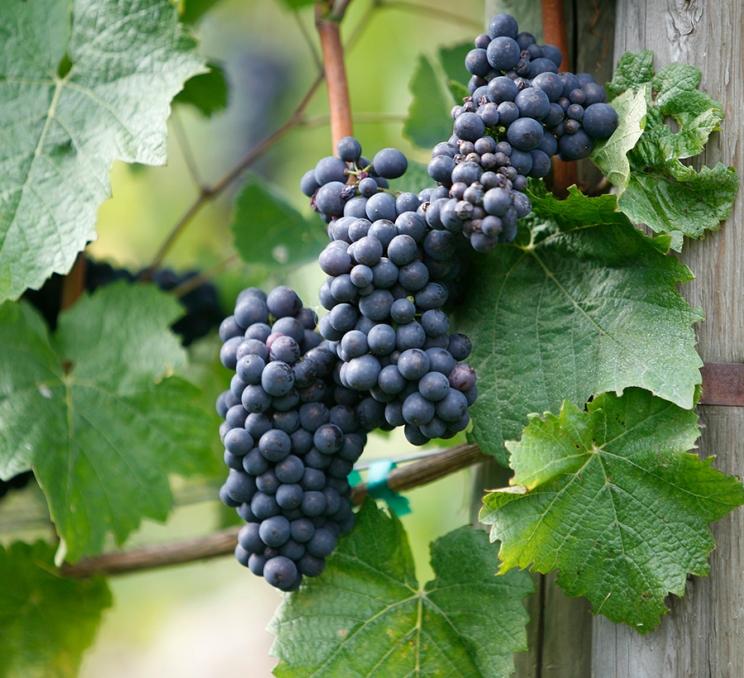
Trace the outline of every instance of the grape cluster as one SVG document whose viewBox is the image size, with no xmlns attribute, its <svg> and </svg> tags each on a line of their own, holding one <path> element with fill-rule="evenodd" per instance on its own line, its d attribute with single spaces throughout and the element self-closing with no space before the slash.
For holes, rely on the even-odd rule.
<svg viewBox="0 0 744 678">
<path fill-rule="evenodd" d="M 413 194 L 405 193 L 397 197 L 387 191 L 389 179 L 394 179 L 404 175 L 408 165 L 406 157 L 397 149 L 387 148 L 380 150 L 371 161 L 363 157 L 360 143 L 354 137 L 345 137 L 337 144 L 337 156 L 328 156 L 319 160 L 314 169 L 307 171 L 301 179 L 300 186 L 303 193 L 312 199 L 310 205 L 328 222 L 343 215 L 374 220 L 381 218 L 391 219 L 396 212 L 418 208 L 418 202 Z"/>
<path fill-rule="evenodd" d="M 184 307 L 184 315 L 172 325 L 172 330 L 181 337 L 182 343 L 186 346 L 205 336 L 218 327 L 224 315 L 219 299 L 217 289 L 211 282 L 202 282 L 180 296 L 179 300 Z M 53 274 L 39 290 L 27 290 L 24 296 L 42 315 L 51 329 L 56 328 L 61 305 L 63 275 Z M 87 292 L 93 292 L 97 289 L 122 281 L 133 284 L 138 280 L 140 273 L 113 266 L 108 262 L 85 257 L 85 288 Z M 152 280 L 161 290 L 169 291 L 199 275 L 197 270 L 176 272 L 168 268 L 155 270 Z"/>
<path fill-rule="evenodd" d="M 246 523 L 240 530 L 235 554 L 238 561 L 279 589 L 287 591 L 299 587 L 302 575 L 317 576 L 323 570 L 325 558 L 334 550 L 339 535 L 349 532 L 354 522 L 347 477 L 366 445 L 366 400 L 333 382 L 339 359 L 315 329 L 318 318 L 313 310 L 303 307 L 297 293 L 286 287 L 277 287 L 268 296 L 254 287 L 239 294 L 233 314 L 222 322 L 219 335 L 224 343 L 219 356 L 224 366 L 234 371 L 229 389 L 218 397 L 217 408 L 224 421 L 220 428 L 229 474 L 219 493 L 223 503 L 232 506 Z"/>
<path fill-rule="evenodd" d="M 328 230 L 331 241 L 320 255 L 320 267 L 328 276 L 320 291 L 320 303 L 330 312 L 320 320 L 320 331 L 342 361 L 336 377 L 343 387 L 370 399 L 370 422 L 388 430 L 402 425 L 408 441 L 419 446 L 434 438 L 451 437 L 468 426 L 468 409 L 477 396 L 474 371 L 462 361 L 470 355 L 470 341 L 462 334 L 450 334 L 448 317 L 443 309 L 460 270 L 456 237 L 442 226 L 437 207 L 443 189 L 426 189 L 418 196 L 404 192 L 396 198 L 386 190 L 374 194 L 386 198 L 384 211 L 376 208 L 371 197 L 366 203 L 364 215 L 349 214 L 331 219 Z M 403 159 L 397 166 L 406 166 L 405 156 L 396 151 Z M 339 147 L 339 157 L 343 156 L 344 139 Z"/>
<path fill-rule="evenodd" d="M 439 209 L 444 227 L 453 232 L 462 232 L 476 251 L 487 251 L 500 242 L 510 242 L 516 237 L 518 218 L 529 213 L 531 207 L 525 192 L 527 177 L 542 178 L 550 172 L 552 156 L 558 154 L 563 160 L 577 160 L 589 156 L 596 140 L 609 138 L 618 125 L 617 113 L 606 102 L 606 91 L 588 74 L 557 73 L 561 62 L 561 52 L 553 45 L 538 45 L 533 35 L 519 31 L 516 19 L 506 14 L 499 14 L 490 21 L 488 33 L 475 38 L 475 48 L 466 55 L 465 66 L 472 75 L 468 88 L 471 95 L 452 110 L 453 134 L 448 141 L 435 145 L 428 169 L 430 176 L 449 190 L 448 199 L 442 201 Z"/>
</svg>

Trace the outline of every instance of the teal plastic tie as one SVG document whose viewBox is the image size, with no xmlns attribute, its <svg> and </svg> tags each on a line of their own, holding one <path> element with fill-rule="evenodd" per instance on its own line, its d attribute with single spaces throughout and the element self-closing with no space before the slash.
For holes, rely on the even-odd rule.
<svg viewBox="0 0 744 678">
<path fill-rule="evenodd" d="M 411 513 L 409 499 L 390 489 L 388 484 L 388 480 L 390 473 L 396 466 L 395 462 L 388 460 L 380 460 L 371 464 L 368 470 L 367 485 L 367 492 L 372 497 L 386 502 L 391 511 L 397 516 L 401 517 Z"/>
</svg>

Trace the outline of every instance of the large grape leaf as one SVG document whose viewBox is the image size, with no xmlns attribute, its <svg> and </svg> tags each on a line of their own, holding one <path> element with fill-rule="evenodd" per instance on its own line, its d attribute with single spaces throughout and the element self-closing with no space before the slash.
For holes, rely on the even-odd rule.
<svg viewBox="0 0 744 678">
<path fill-rule="evenodd" d="M 70 560 L 100 550 L 109 531 L 120 544 L 140 523 L 143 517 L 164 520 L 172 504 L 168 475 L 209 472 L 217 461 L 209 449 L 214 431 L 209 413 L 199 406 L 199 391 L 181 378 L 168 375 L 185 361 L 185 353 L 168 327 L 182 312 L 176 300 L 148 285 L 129 285 L 122 283 L 103 288 L 62 314 L 55 337 L 49 337 L 40 316 L 27 305 L 7 302 L 0 307 L 0 460 L 0 477 L 5 478 L 32 467 L 46 497 L 50 513 Z"/>
<path fill-rule="evenodd" d="M 398 518 L 386 514 L 369 499 L 358 515 L 357 525 L 329 560 L 326 570 L 318 579 L 308 579 L 301 589 L 287 597 L 271 626 L 277 637 L 271 652 L 282 660 L 274 672 L 280 677 L 321 676 L 458 676 L 480 678 L 510 676 L 513 670 L 512 653 L 526 649 L 527 613 L 521 600 L 532 590 L 532 582 L 524 572 L 511 572 L 504 578 L 494 576 L 498 563 L 495 548 L 489 545 L 485 532 L 464 526 L 438 539 L 431 545 L 432 564 L 436 578 L 419 588 L 408 540 Z"/>
<path fill-rule="evenodd" d="M 565 401 L 558 415 L 547 413 L 541 418 L 533 417 L 523 433 L 521 441 L 508 444 L 515 473 L 510 487 L 486 495 L 480 520 L 492 526 L 491 538 L 501 540 L 501 571 L 530 567 L 541 573 L 558 570 L 558 584 L 571 596 L 586 596 L 594 610 L 617 622 L 625 622 L 643 634 L 657 626 L 666 610 L 665 599 L 669 592 L 682 597 L 688 574 L 707 575 L 708 557 L 715 544 L 708 525 L 744 502 L 744 487 L 739 479 L 721 473 L 712 466 L 713 458 L 703 459 L 690 452 L 699 434 L 696 413 L 681 409 L 640 389 L 628 389 L 621 397 L 606 393 L 595 398 L 584 411 Z"/>
<path fill-rule="evenodd" d="M 471 337 L 474 349 L 469 360 L 478 373 L 480 396 L 471 409 L 474 425 L 472 434 L 485 452 L 505 461 L 503 441 L 518 437 L 529 413 L 556 410 L 565 399 L 581 406 L 592 394 L 640 386 L 684 408 L 692 408 L 702 363 L 695 350 L 693 323 L 702 317 L 680 295 L 676 286 L 691 279 L 690 270 L 666 253 L 667 238 L 650 239 L 636 230 L 620 212 L 608 210 L 612 197 L 587 198 L 574 190 L 565 204 L 548 195 L 534 202 L 536 218 L 544 220 L 511 245 L 499 245 L 491 255 L 476 257 L 468 274 L 469 286 L 478 292 L 465 295 L 458 309 L 459 327 Z"/>
<path fill-rule="evenodd" d="M 236 201 L 235 213 L 231 227 L 234 235 L 236 248 L 244 262 L 261 264 L 269 268 L 295 266 L 316 258 L 327 241 L 326 230 L 318 219 L 307 219 L 290 204 L 278 189 L 271 186 L 256 176 L 251 176 L 241 191 Z"/>
<path fill-rule="evenodd" d="M 166 156 L 165 135 L 171 100 L 189 77 L 203 70 L 203 62 L 194 51 L 195 42 L 182 31 L 171 0 L 4 0 L 0 5 L 0 157 L 3 170 L 0 174 L 0 301 L 18 297 L 27 287 L 38 288 L 51 273 L 66 273 L 87 241 L 95 239 L 96 211 L 110 192 L 108 172 L 113 160 L 163 165 Z"/>
<path fill-rule="evenodd" d="M 7 547 L 0 546 L 0 665 L 0 677 L 22 676 L 26 678 L 67 677 L 77 676 L 82 654 L 93 642 L 103 611 L 111 606 L 112 600 L 106 581 L 99 578 L 76 580 L 63 578 L 53 570 L 53 546 L 40 542 L 30 544 L 17 542 Z"/>
<path fill-rule="evenodd" d="M 715 229 L 730 215 L 738 187 L 738 178 L 734 169 L 721 164 L 696 170 L 680 161 L 701 154 L 712 133 L 719 130 L 723 117 L 721 105 L 699 89 L 701 74 L 698 68 L 685 64 L 671 64 L 654 75 L 652 54 L 646 51 L 636 54 L 628 53 L 620 59 L 613 81 L 607 85 L 621 119 L 619 128 L 608 142 L 599 146 L 592 157 L 618 191 L 620 209 L 635 223 L 643 223 L 656 232 L 671 234 L 673 248 L 680 251 L 684 237 L 700 238 L 709 230 Z"/>
</svg>

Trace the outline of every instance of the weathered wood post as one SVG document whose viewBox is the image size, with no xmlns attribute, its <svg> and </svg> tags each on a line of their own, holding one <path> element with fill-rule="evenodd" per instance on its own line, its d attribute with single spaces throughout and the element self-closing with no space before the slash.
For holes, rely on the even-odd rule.
<svg viewBox="0 0 744 678">
<path fill-rule="evenodd" d="M 738 678 L 744 675 L 744 511 L 738 509 L 714 526 L 717 546 L 711 560 L 710 577 L 690 579 L 684 599 L 672 601 L 671 612 L 658 630 L 644 638 L 627 629 L 597 618 L 593 623 L 592 674 L 598 678 Z M 722 104 L 726 116 L 723 135 L 714 135 L 703 159 L 708 166 L 720 161 L 735 166 L 741 177 L 744 173 L 744 158 L 741 147 L 744 135 L 744 6 L 741 0 L 689 1 L 647 0 L 618 0 L 615 37 L 615 58 L 627 50 L 652 49 L 659 67 L 675 61 L 691 63 L 702 70 L 702 87 Z M 744 202 L 740 194 L 732 217 L 720 232 L 708 235 L 703 242 L 687 243 L 682 257 L 698 278 L 682 289 L 692 304 L 703 308 L 706 320 L 697 329 L 700 353 L 706 362 L 744 362 Z M 719 469 L 744 477 L 744 412 L 741 408 L 702 406 L 701 417 L 705 427 L 699 446 L 704 454 L 717 454 Z"/>
<path fill-rule="evenodd" d="M 744 678 L 744 512 L 739 509 L 714 526 L 717 546 L 711 560 L 711 577 L 690 579 L 684 600 L 671 600 L 671 611 L 657 631 L 645 636 L 600 617 L 592 619 L 585 602 L 564 596 L 551 577 L 536 577 L 536 594 L 530 603 L 529 652 L 517 657 L 517 678 Z M 614 62 L 626 51 L 648 48 L 655 52 L 657 68 L 677 60 L 693 64 L 703 71 L 703 88 L 723 104 L 725 136 L 713 135 L 702 162 L 711 166 L 720 161 L 733 166 L 744 177 L 744 155 L 740 149 L 744 127 L 744 3 L 740 0 L 637 0 L 579 0 L 565 3 L 570 45 L 575 46 L 569 60 L 575 70 L 594 72 L 600 81 L 609 79 Z M 700 353 L 706 362 L 744 362 L 744 204 L 740 195 L 732 216 L 719 233 L 710 234 L 704 241 L 687 243 L 682 257 L 698 278 L 682 289 L 691 303 L 705 310 L 705 321 L 697 329 Z M 717 466 L 728 473 L 744 476 L 744 409 L 706 406 L 700 412 L 704 430 L 699 446 L 704 454 L 717 454 Z M 500 11 L 513 12 L 528 31 L 540 22 L 539 2 L 523 0 L 486 0 L 486 19 Z M 494 464 L 484 464 L 476 476 L 474 510 L 480 505 L 481 489 L 504 483 L 504 472 Z M 592 178 L 591 169 L 581 168 L 579 182 L 589 188 Z"/>
</svg>

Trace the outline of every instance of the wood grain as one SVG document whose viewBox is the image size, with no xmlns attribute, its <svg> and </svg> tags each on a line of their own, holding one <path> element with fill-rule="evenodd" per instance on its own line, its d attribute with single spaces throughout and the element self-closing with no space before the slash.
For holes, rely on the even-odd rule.
<svg viewBox="0 0 744 678">
<path fill-rule="evenodd" d="M 592 669 L 596 678 L 739 678 L 744 676 L 744 511 L 739 510 L 714 526 L 717 548 L 712 557 L 710 578 L 690 579 L 684 599 L 671 601 L 672 611 L 656 632 L 644 637 L 600 618 L 594 621 Z M 741 0 L 618 0 L 615 57 L 626 51 L 648 48 L 655 52 L 657 67 L 676 61 L 694 64 L 703 71 L 703 88 L 722 103 L 726 116 L 722 134 L 714 135 L 703 159 L 707 165 L 720 161 L 735 166 L 741 176 L 744 171 L 741 152 L 742 130 L 744 126 L 743 44 L 744 14 Z M 740 195 L 732 218 L 720 232 L 708 236 L 703 242 L 687 244 L 682 257 L 698 278 L 681 289 L 691 303 L 704 309 L 706 319 L 698 328 L 699 349 L 705 361 L 744 362 L 744 271 L 742 251 L 744 209 Z M 699 444 L 702 453 L 718 455 L 717 467 L 740 476 L 744 475 L 744 408 L 707 407 L 702 412 L 704 432 Z"/>
</svg>

